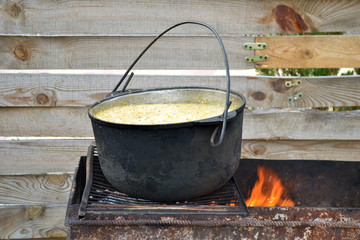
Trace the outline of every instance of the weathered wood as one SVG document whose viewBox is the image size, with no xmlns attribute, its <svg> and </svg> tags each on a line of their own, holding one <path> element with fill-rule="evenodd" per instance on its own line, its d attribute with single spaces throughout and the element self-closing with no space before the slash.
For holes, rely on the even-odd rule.
<svg viewBox="0 0 360 240">
<path fill-rule="evenodd" d="M 33 203 L 42 204 L 66 204 L 69 197 L 70 190 L 71 188 L 72 174 L 48 174 L 46 175 L 32 175 L 10 176 L 11 175 L 4 176 L 0 176 L 0 204 L 35 204 Z M 47 161 L 51 160 L 50 155 Z M 38 164 L 40 163 L 33 162 L 33 164 Z M 47 164 L 44 162 L 42 163 L 45 165 Z"/>
<path fill-rule="evenodd" d="M 0 69 L 127 69 L 132 62 L 138 55 L 151 41 L 153 37 L 55 37 L 51 38 L 41 37 L 10 37 L 2 36 L 0 40 Z M 255 42 L 266 42 L 269 46 L 264 50 L 256 50 L 255 55 L 268 55 L 269 59 L 264 62 L 257 62 L 254 67 L 263 68 L 321 68 L 354 67 L 360 66 L 360 36 L 334 36 L 292 36 L 270 37 L 256 37 Z M 137 69 L 224 69 L 223 57 L 215 37 L 165 37 L 155 44 L 136 66 Z M 252 68 L 253 64 L 245 62 L 245 56 L 252 56 L 254 52 L 242 49 L 244 42 L 254 42 L 253 37 L 223 37 L 231 68 L 236 69 Z"/>
<path fill-rule="evenodd" d="M 124 0 L 120 1 L 111 0 L 95 1 L 86 0 L 81 2 L 70 0 L 64 1 L 17 0 L 13 1 L 1 1 L 0 6 L 0 34 L 17 35 L 123 35 L 154 34 L 177 22 L 189 19 L 207 22 L 217 28 L 221 34 L 254 34 L 292 32 L 309 32 L 316 31 L 325 32 L 360 31 L 359 23 L 360 5 L 358 1 L 339 1 L 335 0 L 319 1 L 297 1 L 293 0 L 273 1 L 264 1 L 258 0 L 250 1 L 240 0 L 236 1 L 226 0 L 217 1 L 213 0 L 194 1 L 188 0 L 175 3 L 169 0 L 139 1 Z M 182 28 L 177 32 L 194 34 L 200 31 L 195 28 Z"/>
<path fill-rule="evenodd" d="M 127 69 L 130 65 L 141 52 L 153 39 L 153 37 L 36 37 L 12 37 L 2 36 L 0 39 L 0 69 Z M 205 37 L 169 37 L 165 36 L 156 43 L 151 48 L 143 57 L 136 66 L 136 69 L 224 69 L 224 62 L 220 47 L 215 37 L 203 36 Z M 223 37 L 223 41 L 225 45 L 229 60 L 233 69 L 252 68 L 252 64 L 246 63 L 244 57 L 247 51 L 242 48 L 243 43 L 249 41 L 253 41 L 253 37 Z"/>
<path fill-rule="evenodd" d="M 344 112 L 330 112 L 301 109 L 270 109 L 268 110 L 257 110 L 246 112 L 244 118 L 243 139 L 250 139 L 277 140 L 353 140 L 359 140 L 360 134 L 357 129 L 359 128 L 360 122 L 360 111 Z"/>
<path fill-rule="evenodd" d="M 17 239 L 40 238 L 45 238 L 66 237 L 66 230 L 64 223 L 66 208 L 66 204 L 62 204 L 58 205 L 30 205 L 0 206 L 0 239 Z"/>
<path fill-rule="evenodd" d="M 266 140 L 281 139 L 312 140 L 359 140 L 360 134 L 360 111 L 346 112 L 329 112 L 299 109 L 284 109 L 280 110 L 274 109 L 264 110 L 245 111 L 243 131 L 243 139 L 262 139 Z M 0 108 L 0 136 L 37 136 L 80 137 L 92 137 L 93 135 L 90 120 L 87 114 L 87 108 L 77 107 L 35 108 L 5 108 Z"/>
<path fill-rule="evenodd" d="M 94 140 L 23 140 L 21 141 L 0 141 L 0 151 L 1 155 L 0 164 L 1 166 L 0 171 L 0 175 L 14 175 L 35 174 L 58 173 L 64 173 L 68 172 L 73 173 L 79 161 L 80 156 L 86 156 L 88 147 Z"/>
<path fill-rule="evenodd" d="M 43 181 L 47 183 L 46 175 L 43 180 L 30 179 L 26 180 L 27 176 L 23 177 L 24 174 L 39 174 L 55 172 L 64 172 L 73 173 L 79 161 L 80 156 L 84 156 L 91 140 L 68 140 L 32 140 L 10 141 L 0 141 L 0 152 L 1 156 L 5 156 L 0 159 L 0 175 L 5 175 L 4 179 L 10 179 L 10 175 L 20 175 L 19 179 L 26 178 L 21 183 L 22 187 L 25 182 Z M 303 140 L 299 141 L 293 140 L 250 140 L 244 139 L 242 145 L 242 158 L 270 159 L 275 160 L 296 160 L 300 159 L 307 160 L 327 160 L 350 161 L 360 161 L 360 141 L 332 140 Z M 34 190 L 43 194 L 52 191 L 56 191 L 56 195 L 60 194 L 59 199 L 60 202 L 65 190 L 65 185 L 59 185 L 60 190 L 55 186 L 55 190 L 51 189 L 42 191 Z M 14 199 L 15 202 L 15 196 L 2 196 L 0 199 Z M 53 201 L 53 196 L 48 196 L 49 201 Z M 28 199 L 36 199 L 39 197 L 33 196 Z M 28 190 L 24 194 L 31 194 Z M 51 183 L 45 184 L 42 185 L 52 185 Z M 20 201 L 28 202 L 25 199 Z M 19 178 L 14 176 L 14 180 Z M 58 203 L 58 199 L 53 202 Z M 34 189 L 31 185 L 30 189 Z"/>
<path fill-rule="evenodd" d="M 253 42 L 254 38 L 245 34 L 320 32 L 360 32 L 360 1 L 299 1 L 291 0 L 277 1 L 213 0 L 172 2 L 168 0 L 146 1 L 113 0 L 95 1 L 84 0 L 80 1 L 66 0 L 60 1 L 14 0 L 0 2 L 0 69 L 126 69 L 145 46 L 161 31 L 175 23 L 188 18 L 206 22 L 215 27 L 223 38 L 232 70 L 250 68 L 253 64 L 246 63 L 243 57 L 253 55 L 252 51 L 242 49 L 243 42 Z M 93 141 L 91 127 L 86 107 L 107 94 L 119 79 L 119 74 L 111 72 L 70 74 L 66 73 L 14 73 L 2 71 L 0 75 L 0 136 L 41 136 L 37 139 L 0 140 L 0 238 L 41 238 L 66 237 L 64 219 L 72 174 L 81 156 L 86 155 L 88 145 Z M 291 78 L 237 76 L 232 78 L 232 89 L 243 93 L 248 98 L 248 107 L 273 108 L 285 108 L 278 109 L 246 111 L 244 121 L 242 158 L 289 160 L 299 159 L 360 161 L 360 111 L 336 113 L 294 109 L 290 110 L 286 107 L 297 108 L 337 106 L 360 106 L 360 88 L 358 76 L 338 77 L 301 78 L 302 85 L 290 88 L 285 88 L 285 82 Z M 255 53 L 269 54 L 270 60 L 259 67 L 360 67 L 360 36 L 325 36 L 319 37 L 297 36 L 276 38 L 256 38 L 268 43 L 268 50 Z M 182 26 L 171 33 L 154 46 L 137 65 L 137 69 L 224 69 L 223 59 L 216 40 L 208 30 L 195 26 Z M 129 88 L 141 88 L 187 86 L 192 85 L 225 88 L 224 76 L 215 75 L 140 75 L 136 74 Z M 297 101 L 289 103 L 287 98 L 299 92 L 304 96 Z"/>
<path fill-rule="evenodd" d="M 360 141 L 310 141 L 302 141 L 290 140 L 272 141 L 244 140 L 242 148 L 242 158 L 261 159 L 286 160 L 317 160 L 360 161 Z"/>
<path fill-rule="evenodd" d="M 16 107 L 31 106 L 88 106 L 105 97 L 113 88 L 122 76 L 120 71 L 113 71 L 93 73 L 81 71 L 77 74 L 65 73 L 41 73 L 31 72 L 25 73 L 15 71 L 11 73 L 0 73 L 0 106 Z M 231 90 L 244 94 L 247 99 L 246 107 L 262 107 L 266 108 L 275 107 L 322 107 L 345 106 L 360 106 L 360 77 L 358 76 L 289 78 L 257 76 L 231 76 Z M 177 72 L 185 76 L 176 75 L 176 72 L 164 72 L 164 75 L 146 75 L 141 71 L 135 71 L 135 76 L 127 89 L 146 89 L 166 87 L 189 86 L 197 86 L 219 88 L 226 89 L 226 80 L 224 76 L 218 76 L 216 71 L 191 71 Z M 289 88 L 285 86 L 285 81 L 301 80 L 301 85 Z M 299 92 L 304 96 L 296 102 L 289 102 L 288 98 Z"/>
<path fill-rule="evenodd" d="M 262 68 L 341 68 L 360 67 L 360 36 L 283 36 L 281 37 L 256 37 L 254 41 L 263 43 L 264 41 L 269 46 L 264 50 L 255 50 L 255 55 L 268 55 L 269 57 L 267 61 L 255 63 L 255 67 Z"/>
</svg>

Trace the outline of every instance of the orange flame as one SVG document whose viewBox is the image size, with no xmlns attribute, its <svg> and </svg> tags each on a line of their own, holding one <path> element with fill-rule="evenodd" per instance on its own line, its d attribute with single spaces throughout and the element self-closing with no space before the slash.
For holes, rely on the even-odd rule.
<svg viewBox="0 0 360 240">
<path fill-rule="evenodd" d="M 268 207 L 273 206 L 294 206 L 295 204 L 291 199 L 285 198 L 284 200 L 283 196 L 285 189 L 282 184 L 280 179 L 274 171 L 270 169 L 267 169 L 263 166 L 258 166 L 257 171 L 258 179 L 253 188 L 250 196 L 246 201 L 247 206 L 264 206 Z"/>
</svg>

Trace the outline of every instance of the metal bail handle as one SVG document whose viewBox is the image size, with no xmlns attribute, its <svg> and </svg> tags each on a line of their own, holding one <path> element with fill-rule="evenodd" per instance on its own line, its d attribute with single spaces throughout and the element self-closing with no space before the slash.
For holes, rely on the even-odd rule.
<svg viewBox="0 0 360 240">
<path fill-rule="evenodd" d="M 215 143 L 215 137 L 218 133 L 219 127 L 216 127 L 210 139 L 210 143 L 212 147 L 217 147 L 223 142 L 228 114 L 228 110 L 231 104 L 230 99 L 229 101 L 230 95 L 230 77 L 228 60 L 224 45 L 219 35 L 213 27 L 205 23 L 196 21 L 186 21 L 178 23 L 167 29 L 157 36 L 140 54 L 130 66 L 124 74 L 111 93 L 112 94 L 117 91 L 119 87 L 123 82 L 129 73 L 136 64 L 149 48 L 161 37 L 165 34 L 172 29 L 181 25 L 188 24 L 194 24 L 203 26 L 211 30 L 216 37 L 218 41 L 222 51 L 225 64 L 227 80 L 227 89 L 226 96 L 225 109 L 223 115 L 223 121 L 221 133 L 218 142 Z M 129 76 L 124 86 L 120 92 L 124 92 L 127 86 L 132 78 L 134 74 L 133 75 L 133 71 Z"/>
</svg>

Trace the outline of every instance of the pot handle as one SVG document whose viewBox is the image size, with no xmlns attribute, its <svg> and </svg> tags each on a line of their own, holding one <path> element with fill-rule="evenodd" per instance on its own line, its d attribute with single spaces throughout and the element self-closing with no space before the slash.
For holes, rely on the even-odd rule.
<svg viewBox="0 0 360 240">
<path fill-rule="evenodd" d="M 227 89 L 226 96 L 225 109 L 223 115 L 223 121 L 221 133 L 218 142 L 215 142 L 215 137 L 219 130 L 219 126 L 215 128 L 215 129 L 210 139 L 210 143 L 212 147 L 216 147 L 220 145 L 223 141 L 226 127 L 226 123 L 228 118 L 228 110 L 231 104 L 230 97 L 230 77 L 228 60 L 224 45 L 219 35 L 213 27 L 205 23 L 196 21 L 187 21 L 178 23 L 167 29 L 157 36 L 140 54 L 130 66 L 126 71 L 120 80 L 112 91 L 109 95 L 114 95 L 114 91 L 115 93 L 119 87 L 123 82 L 129 73 L 136 64 L 149 48 L 161 37 L 166 33 L 172 29 L 181 25 L 188 24 L 194 24 L 203 26 L 211 30 L 216 37 L 218 41 L 222 51 L 225 64 L 227 80 Z M 134 74 L 133 71 L 129 76 L 124 85 L 124 86 L 120 92 L 124 92 Z"/>
</svg>

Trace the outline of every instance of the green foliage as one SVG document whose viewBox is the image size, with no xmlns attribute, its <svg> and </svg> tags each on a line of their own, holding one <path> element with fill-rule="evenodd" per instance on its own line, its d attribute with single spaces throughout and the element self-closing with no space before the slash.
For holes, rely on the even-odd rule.
<svg viewBox="0 0 360 240">
<path fill-rule="evenodd" d="M 354 70 L 350 70 L 344 73 L 341 73 L 341 75 L 354 75 Z"/>
<path fill-rule="evenodd" d="M 334 112 L 349 111 L 359 110 L 359 106 L 346 106 L 342 107 L 328 107 L 316 108 L 312 108 L 318 110 Z"/>
<path fill-rule="evenodd" d="M 338 68 L 301 68 L 297 69 L 293 68 L 283 68 L 281 69 L 278 68 L 274 69 L 256 69 L 256 71 L 259 75 L 272 76 L 331 76 L 338 75 L 340 69 Z"/>
<path fill-rule="evenodd" d="M 278 73 L 278 69 L 256 69 L 256 71 L 259 75 L 270 76 L 275 76 L 279 75 L 276 73 Z"/>
</svg>

